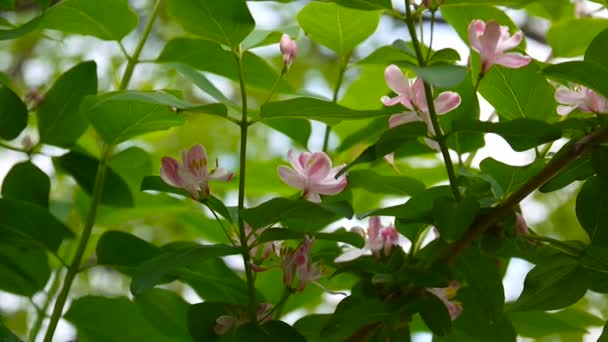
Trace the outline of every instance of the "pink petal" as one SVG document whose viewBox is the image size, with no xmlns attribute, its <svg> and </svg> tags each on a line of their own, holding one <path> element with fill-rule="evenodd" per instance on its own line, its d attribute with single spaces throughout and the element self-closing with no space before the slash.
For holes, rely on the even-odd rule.
<svg viewBox="0 0 608 342">
<path fill-rule="evenodd" d="M 390 117 L 389 120 L 389 128 L 393 128 L 406 123 L 418 121 L 422 121 L 422 120 L 418 115 L 417 113 L 413 112 L 407 112 L 405 113 L 395 114 Z"/>
<path fill-rule="evenodd" d="M 498 43 L 501 36 L 501 29 L 499 25 L 495 21 L 491 20 L 486 25 L 484 33 L 480 38 L 480 42 L 481 46 L 480 52 L 482 60 L 488 60 L 493 58 L 495 54 Z"/>
<path fill-rule="evenodd" d="M 175 187 L 183 187 L 183 180 L 180 174 L 180 167 L 178 163 L 175 159 L 168 157 L 163 157 L 162 160 L 162 164 L 161 168 L 160 173 L 161 178 L 168 184 Z"/>
<path fill-rule="evenodd" d="M 331 169 L 331 161 L 326 153 L 320 152 L 312 153 L 312 157 L 308 161 L 305 169 L 306 175 L 309 181 L 316 183 L 321 181 L 325 179 L 328 175 Z"/>
<path fill-rule="evenodd" d="M 520 68 L 527 65 L 532 61 L 531 57 L 523 55 L 519 53 L 509 53 L 505 54 L 501 54 L 497 55 L 494 63 L 500 65 L 510 68 Z"/>
<path fill-rule="evenodd" d="M 486 25 L 483 21 L 478 19 L 479 20 L 474 20 L 469 24 L 468 31 L 468 35 L 469 43 L 475 51 L 480 52 L 481 48 L 481 44 L 479 39 L 480 35 L 482 35 L 485 30 Z"/>
<path fill-rule="evenodd" d="M 279 176 L 282 181 L 290 186 L 300 190 L 304 189 L 305 185 L 305 181 L 302 175 L 301 175 L 292 169 L 286 166 L 278 166 L 277 171 Z"/>
<path fill-rule="evenodd" d="M 207 154 L 205 149 L 201 144 L 196 144 L 190 148 L 187 152 L 183 153 L 184 163 L 186 167 L 194 177 L 199 178 L 205 178 L 207 175 Z"/>
<path fill-rule="evenodd" d="M 381 100 L 384 105 L 388 107 L 400 104 L 404 105 L 407 108 L 412 109 L 412 105 L 408 99 L 404 96 L 399 95 L 395 97 L 391 98 L 387 96 L 382 96 Z"/>
<path fill-rule="evenodd" d="M 284 54 L 289 54 L 291 50 L 292 40 L 288 35 L 284 33 L 284 34 L 281 36 L 279 45 L 281 53 Z"/>
<path fill-rule="evenodd" d="M 586 97 L 584 93 L 579 91 L 574 91 L 565 87 L 561 86 L 555 91 L 554 97 L 557 102 L 561 104 L 568 105 L 578 105 L 583 104 Z"/>
<path fill-rule="evenodd" d="M 304 169 L 303 164 L 300 163 L 299 157 L 301 157 L 302 156 L 297 156 L 295 152 L 294 151 L 290 149 L 288 153 L 288 159 L 291 165 L 296 172 L 301 175 L 304 175 Z"/>
<path fill-rule="evenodd" d="M 437 150 L 435 151 L 439 151 L 441 150 L 440 145 L 436 141 L 429 138 L 424 138 L 425 143 L 432 149 Z"/>
<path fill-rule="evenodd" d="M 334 262 L 338 263 L 343 262 L 347 262 L 355 259 L 363 255 L 364 249 L 353 249 L 343 253 L 343 254 L 337 257 L 334 261 Z"/>
<path fill-rule="evenodd" d="M 588 99 L 590 103 L 590 107 L 594 113 L 605 113 L 606 111 L 606 98 L 589 89 L 587 91 Z"/>
<path fill-rule="evenodd" d="M 437 98 L 434 102 L 436 113 L 440 115 L 449 112 L 453 110 L 459 106 L 461 102 L 461 98 L 458 93 L 452 92 L 442 92 Z"/>
<path fill-rule="evenodd" d="M 500 41 L 497 47 L 497 50 L 503 52 L 501 51 L 506 51 L 512 49 L 516 47 L 521 43 L 523 36 L 522 32 L 518 30 L 513 36 L 509 37 L 507 32 L 506 37 L 507 35 L 507 39 Z"/>
<path fill-rule="evenodd" d="M 386 68 L 384 73 L 386 82 L 390 89 L 394 92 L 399 95 L 403 95 L 409 93 L 410 87 L 409 80 L 405 77 L 400 69 L 396 65 L 392 64 Z"/>
<path fill-rule="evenodd" d="M 312 153 L 308 152 L 302 152 L 298 158 L 298 161 L 303 170 L 306 170 L 309 160 L 312 156 Z"/>
<path fill-rule="evenodd" d="M 209 179 L 223 181 L 228 181 L 232 179 L 234 175 L 234 173 L 228 171 L 222 168 L 216 168 L 208 177 Z"/>
<path fill-rule="evenodd" d="M 368 236 L 371 237 L 378 237 L 380 233 L 381 225 L 380 217 L 376 216 L 372 216 L 369 218 L 368 227 Z"/>
<path fill-rule="evenodd" d="M 562 116 L 570 114 L 576 107 L 577 106 L 570 106 L 558 105 L 557 108 L 557 113 Z"/>
<path fill-rule="evenodd" d="M 335 195 L 343 191 L 347 184 L 347 179 L 344 177 L 342 177 L 337 180 L 329 181 L 325 181 L 319 184 L 315 184 L 311 187 L 313 191 L 325 195 Z"/>
<path fill-rule="evenodd" d="M 321 198 L 318 193 L 311 191 L 307 191 L 306 193 L 305 191 L 304 198 L 307 200 L 314 203 L 321 203 Z"/>
<path fill-rule="evenodd" d="M 187 191 L 188 191 L 193 199 L 200 199 L 199 188 L 197 185 L 193 184 L 186 184 L 182 187 Z M 209 192 L 208 188 L 206 185 L 204 190 L 203 188 L 203 192 L 207 194 L 208 196 Z"/>
</svg>

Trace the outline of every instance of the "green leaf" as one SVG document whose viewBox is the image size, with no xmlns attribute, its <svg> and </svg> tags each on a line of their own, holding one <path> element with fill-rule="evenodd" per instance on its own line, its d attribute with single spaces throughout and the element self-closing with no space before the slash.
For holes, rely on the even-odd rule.
<svg viewBox="0 0 608 342">
<path fill-rule="evenodd" d="M 50 276 L 51 272 L 48 262 L 46 252 L 37 245 L 23 242 L 15 243 L 9 240 L 0 244 L 0 290 L 28 297 L 32 296 L 39 291 L 43 290 Z M 1 227 L 0 229 L 0 236 L 4 235 Z M 1 339 L 2 335 L 0 332 L 0 341 L 5 341 Z"/>
<path fill-rule="evenodd" d="M 608 321 L 604 326 L 602 333 L 598 339 L 597 342 L 607 342 L 608 340 Z"/>
<path fill-rule="evenodd" d="M 268 119 L 261 121 L 266 125 L 284 134 L 292 139 L 301 146 L 305 148 L 307 147 L 309 138 L 312 131 L 311 125 L 309 121 L 304 119 L 291 118 L 285 119 Z"/>
<path fill-rule="evenodd" d="M 577 180 L 584 180 L 592 176 L 594 173 L 592 166 L 591 157 L 587 154 L 578 159 L 568 166 L 542 186 L 539 189 L 540 192 L 546 193 L 558 190 L 563 188 Z"/>
<path fill-rule="evenodd" d="M 238 107 L 233 101 L 229 99 L 218 89 L 213 84 L 206 76 L 188 65 L 179 63 L 172 63 L 171 66 L 188 79 L 196 86 L 201 90 L 213 98 L 222 103 L 228 106 L 239 109 Z"/>
<path fill-rule="evenodd" d="M 342 300 L 338 305 L 335 311 L 321 331 L 321 337 L 345 341 L 359 329 L 367 325 L 389 319 L 392 315 L 387 309 L 385 303 L 375 298 L 362 298 L 350 296 Z"/>
<path fill-rule="evenodd" d="M 591 18 L 578 18 L 564 21 L 553 23 L 547 33 L 547 41 L 551 47 L 553 54 L 557 57 L 573 57 L 583 55 L 589 45 L 599 33 L 608 28 L 608 20 Z"/>
<path fill-rule="evenodd" d="M 421 192 L 425 189 L 425 185 L 417 179 L 411 177 L 398 175 L 398 176 L 381 175 L 371 170 L 366 169 L 364 170 L 353 170 L 348 172 L 348 183 L 350 188 L 361 188 L 373 193 L 386 194 L 414 195 Z"/>
<path fill-rule="evenodd" d="M 392 4 L 390 0 L 333 0 L 344 7 L 349 7 L 359 9 L 369 10 L 388 9 L 392 9 Z"/>
<path fill-rule="evenodd" d="M 240 79 L 238 65 L 233 53 L 223 48 L 220 44 L 213 42 L 200 39 L 184 38 L 175 38 L 167 43 L 157 61 L 163 63 L 181 63 L 202 71 L 210 72 L 228 78 L 238 83 Z M 279 76 L 276 70 L 272 67 L 261 57 L 249 51 L 243 53 L 243 59 L 244 77 L 248 86 L 269 90 L 273 87 Z M 279 91 L 288 91 L 291 89 L 283 79 L 277 87 Z M 208 85 L 205 85 L 205 92 L 211 89 Z M 209 93 L 215 97 L 218 92 Z M 198 76 L 199 85 L 201 80 Z"/>
<path fill-rule="evenodd" d="M 532 338 L 539 338 L 546 336 L 557 334 L 577 333 L 586 335 L 588 326 L 597 326 L 597 320 L 599 320 L 601 326 L 604 322 L 596 317 L 584 311 L 573 308 L 568 308 L 558 313 L 550 313 L 542 311 L 508 312 L 508 315 L 517 331 L 519 335 Z M 581 317 L 583 321 L 579 322 L 570 319 L 572 315 Z"/>
<path fill-rule="evenodd" d="M 588 62 L 592 62 L 597 63 L 601 65 L 606 68 L 608 68 L 608 64 L 605 59 L 605 56 L 608 51 L 606 45 L 608 42 L 608 28 L 596 35 L 586 49 L 584 59 Z M 608 21 L 602 20 L 606 24 L 608 25 Z"/>
<path fill-rule="evenodd" d="M 256 241 L 259 244 L 269 241 L 298 240 L 303 240 L 305 236 L 309 236 L 319 240 L 323 240 L 344 242 L 358 248 L 363 248 L 365 244 L 362 237 L 358 234 L 341 230 L 329 233 L 307 232 L 293 231 L 293 230 L 277 228 L 272 228 L 264 231 Z"/>
<path fill-rule="evenodd" d="M 453 196 L 448 186 L 439 186 L 435 187 L 429 188 L 420 193 L 415 195 L 403 204 L 399 205 L 375 210 L 360 214 L 357 218 L 362 218 L 374 215 L 383 216 L 394 216 L 404 223 L 433 223 L 432 213 L 435 200 L 443 197 L 450 198 Z"/>
<path fill-rule="evenodd" d="M 282 222 L 288 227 L 292 224 L 296 225 L 300 224 L 315 227 L 318 231 L 325 225 L 342 217 L 351 218 L 353 214 L 352 209 L 347 202 L 325 203 L 313 203 L 303 199 L 275 198 L 263 203 L 256 207 L 245 209 L 240 213 L 245 221 L 254 228 L 259 228 Z M 301 222 L 304 219 L 309 222 Z"/>
<path fill-rule="evenodd" d="M 355 48 L 359 44 L 371 35 L 376 29 L 379 22 L 380 12 L 361 10 L 343 7 L 334 3 L 329 3 L 311 2 L 301 10 L 297 17 L 299 24 L 305 32 L 308 37 L 332 50 L 342 57 L 348 56 Z"/>
<path fill-rule="evenodd" d="M 402 67 L 406 66 L 410 67 L 415 64 L 417 64 L 417 60 L 415 55 L 411 55 L 398 48 L 397 48 L 392 45 L 386 45 L 388 46 L 383 46 L 375 50 L 371 53 L 361 60 L 356 63 L 359 64 L 364 64 L 379 65 L 386 66 L 391 64 L 395 64 Z"/>
<path fill-rule="evenodd" d="M 306 340 L 298 331 L 286 323 L 278 320 L 273 320 L 260 326 L 249 323 L 240 326 L 231 334 L 229 333 L 221 337 L 219 340 L 223 342 L 255 341 L 282 342 L 287 340 L 290 341 L 305 342 Z"/>
<path fill-rule="evenodd" d="M 50 180 L 48 176 L 34 164 L 29 161 L 20 163 L 14 165 L 6 176 L 2 184 L 2 197 L 9 199 L 27 201 L 44 207 L 48 207 L 49 202 L 50 184 Z"/>
<path fill-rule="evenodd" d="M 168 3 L 168 8 L 169 14 L 175 18 L 186 30 L 204 39 L 213 41 L 233 48 L 237 48 L 240 42 L 244 40 L 255 27 L 255 22 L 244 0 L 228 0 L 224 1 L 206 0 L 173 0 Z"/>
<path fill-rule="evenodd" d="M 452 321 L 450 315 L 442 301 L 436 296 L 430 293 L 423 296 L 423 302 L 420 306 L 420 314 L 425 323 L 433 333 L 435 336 L 443 336 L 450 332 L 452 328 Z"/>
<path fill-rule="evenodd" d="M 445 48 L 437 51 L 432 52 L 429 62 L 430 65 L 441 63 L 451 63 L 460 61 L 461 57 L 459 53 L 455 50 L 451 48 Z"/>
<path fill-rule="evenodd" d="M 13 239 L 36 243 L 43 246 L 52 251 L 56 251 L 64 238 L 69 238 L 74 235 L 63 223 L 50 214 L 48 210 L 37 205 L 26 202 L 2 198 L 0 200 L 0 217 L 2 217 L 2 222 L 0 222 L 0 236 L 4 239 Z"/>
<path fill-rule="evenodd" d="M 205 302 L 191 305 L 188 311 L 188 328 L 191 336 L 194 342 L 201 342 L 214 341 L 218 338 L 214 331 L 216 324 L 216 319 L 220 316 L 226 314 L 226 304 L 214 302 Z"/>
<path fill-rule="evenodd" d="M 114 40 L 118 41 L 123 38 L 137 26 L 138 20 L 137 14 L 130 8 L 128 0 L 104 0 L 104 2 L 84 0 L 64 0 L 45 11 L 42 17 L 40 24 L 41 28 L 52 29 L 70 33 L 94 36 L 103 40 Z"/>
<path fill-rule="evenodd" d="M 85 96 L 97 93 L 97 82 L 96 63 L 91 61 L 78 64 L 63 74 L 46 94 L 44 100 L 38 109 L 37 115 L 40 138 L 39 142 L 64 147 L 71 147 L 85 131 L 88 125 L 87 121 L 80 112 L 80 106 Z"/>
<path fill-rule="evenodd" d="M 521 295 L 513 305 L 513 309 L 518 311 L 533 310 L 555 310 L 567 307 L 575 303 L 584 296 L 590 284 L 589 278 L 584 269 L 576 260 L 569 257 L 555 257 L 549 262 L 537 264 L 535 268 L 527 274 L 524 284 L 524 289 Z"/>
<path fill-rule="evenodd" d="M 247 49 L 251 49 L 257 47 L 265 46 L 278 43 L 282 35 L 286 34 L 295 40 L 299 36 L 300 32 L 300 28 L 297 26 L 290 26 L 283 28 L 278 28 L 274 30 L 254 30 L 243 40 L 241 44 L 242 48 Z"/>
<path fill-rule="evenodd" d="M 479 87 L 479 92 L 495 109 L 502 119 L 512 120 L 518 118 L 535 119 L 546 121 L 557 121 L 558 117 L 556 110 L 556 103 L 554 99 L 554 89 L 543 76 L 538 65 L 533 62 L 527 66 L 517 69 L 511 69 L 500 66 L 494 66 L 484 77 L 481 81 Z"/>
<path fill-rule="evenodd" d="M 153 326 L 159 330 L 165 337 L 185 341 L 189 340 L 189 335 L 187 325 L 187 314 L 190 305 L 176 293 L 167 290 L 157 289 L 152 289 L 137 296 L 134 301 L 143 317 Z"/>
<path fill-rule="evenodd" d="M 21 36 L 29 33 L 38 28 L 39 25 L 43 17 L 36 17 L 31 20 L 25 23 L 18 27 L 8 29 L 4 29 L 0 30 L 0 41 L 4 40 L 8 40 L 15 39 Z"/>
<path fill-rule="evenodd" d="M 330 314 L 312 314 L 303 317 L 294 323 L 294 328 L 298 330 L 308 341 L 320 341 L 321 339 L 320 335 L 322 328 L 326 325 L 328 321 L 331 316 Z"/>
<path fill-rule="evenodd" d="M 436 87 L 445 88 L 452 88 L 461 84 L 465 79 L 468 69 L 464 67 L 447 64 L 436 64 L 426 67 L 410 66 L 409 68 L 416 72 L 417 75 L 421 77 L 427 82 Z"/>
<path fill-rule="evenodd" d="M 544 74 L 549 78 L 564 82 L 571 82 L 591 88 L 603 96 L 608 97 L 608 69 L 597 63 L 584 61 L 573 61 L 569 62 L 561 63 L 551 65 L 543 69 Z"/>
<path fill-rule="evenodd" d="M 22 340 L 18 338 L 15 334 L 6 327 L 4 325 L 0 319 L 0 340 L 4 342 L 22 342 Z"/>
<path fill-rule="evenodd" d="M 361 110 L 351 109 L 329 101 L 315 98 L 302 97 L 292 99 L 267 103 L 261 107 L 260 115 L 263 119 L 272 118 L 300 118 L 311 119 L 324 122 L 337 123 L 335 121 L 357 119 L 365 119 L 380 116 L 386 116 L 396 111 L 396 109 L 389 108 L 377 110 Z"/>
<path fill-rule="evenodd" d="M 87 296 L 76 299 L 72 304 L 69 310 L 65 315 L 65 319 L 74 325 L 80 340 L 94 342 L 145 341 L 154 342 L 183 342 L 188 341 L 180 336 L 167 336 L 162 333 L 168 330 L 165 326 L 168 322 L 152 322 L 148 320 L 140 307 L 136 304 L 123 297 L 109 298 L 98 296 Z M 158 326 L 157 323 L 163 323 L 163 326 Z M 165 310 L 173 309 L 169 307 Z M 172 312 L 166 314 L 176 314 Z"/>
<path fill-rule="evenodd" d="M 604 194 L 608 189 L 608 180 L 597 176 L 593 176 L 587 180 L 581 189 L 576 199 L 576 215 L 579 222 L 585 230 L 593 244 L 598 244 L 604 246 L 608 246 L 608 200 Z"/>
<path fill-rule="evenodd" d="M 464 131 L 454 132 L 454 122 L 464 120 L 478 120 L 480 113 L 479 102 L 477 93 L 474 87 L 471 73 L 468 73 L 464 81 L 458 87 L 451 89 L 459 94 L 461 98 L 461 104 L 447 115 L 443 115 L 439 117 L 440 124 L 447 133 L 447 143 L 449 148 L 461 153 L 474 151 L 484 146 L 485 144 L 483 133 L 472 131 Z"/>
<path fill-rule="evenodd" d="M 542 144 L 554 141 L 562 137 L 562 133 L 559 128 L 544 121 L 532 119 L 514 119 L 514 120 L 499 122 L 492 122 L 472 120 L 456 120 L 452 122 L 452 132 L 468 132 L 466 131 L 493 133 L 497 134 L 504 138 L 515 151 L 524 151 Z"/>
<path fill-rule="evenodd" d="M 591 160 L 593 169 L 598 176 L 608 180 L 608 147 L 604 146 L 600 146 L 594 150 L 592 154 L 592 158 Z"/>
<path fill-rule="evenodd" d="M 471 198 L 465 198 L 458 202 L 450 198 L 439 198 L 434 202 L 433 213 L 435 224 L 440 233 L 441 237 L 449 241 L 457 240 L 466 232 L 474 221 L 480 209 L 479 201 Z"/>
<path fill-rule="evenodd" d="M 161 249 L 135 236 L 125 232 L 117 231 L 106 231 L 100 238 L 96 246 L 97 262 L 99 265 L 112 266 L 129 275 L 132 275 L 137 267 L 144 262 L 157 256 L 163 253 Z"/>
<path fill-rule="evenodd" d="M 5 10 L 9 10 L 11 11 L 15 10 L 15 0 L 0 0 L 0 9 Z"/>
<path fill-rule="evenodd" d="M 540 159 L 535 160 L 533 163 L 525 166 L 512 166 L 495 160 L 491 158 L 486 158 L 480 163 L 480 167 L 483 173 L 488 174 L 496 182 L 491 182 L 497 197 L 504 197 L 516 190 L 533 176 L 539 173 L 544 168 L 544 161 Z"/>
<path fill-rule="evenodd" d="M 180 100 L 164 92 L 146 92 L 128 91 L 126 92 L 115 92 L 97 96 L 88 97 L 83 104 L 82 109 L 85 113 L 96 130 L 106 143 L 113 145 L 142 134 L 167 129 L 184 123 L 185 119 L 183 115 L 175 112 L 171 107 L 182 108 L 177 104 L 184 105 Z"/>
<path fill-rule="evenodd" d="M 17 137 L 26 127 L 28 118 L 28 111 L 26 105 L 21 100 L 8 86 L 0 85 L 0 138 L 7 140 L 11 140 Z"/>
<path fill-rule="evenodd" d="M 222 256 L 238 254 L 241 252 L 239 248 L 222 245 L 196 245 L 177 249 L 171 252 L 164 253 L 143 263 L 136 269 L 131 286 L 131 292 L 136 295 L 140 294 L 152 288 L 160 282 L 163 277 L 172 273 L 181 267 L 185 267 L 198 261 L 208 258 L 213 258 Z"/>
<path fill-rule="evenodd" d="M 76 152 L 70 152 L 62 156 L 54 158 L 54 161 L 58 167 L 71 175 L 82 188 L 90 195 L 92 194 L 99 162 L 96 158 Z M 101 199 L 102 204 L 115 207 L 132 207 L 134 203 L 133 195 L 128 185 L 122 177 L 115 172 L 108 166 L 105 175 L 104 186 Z"/>
</svg>

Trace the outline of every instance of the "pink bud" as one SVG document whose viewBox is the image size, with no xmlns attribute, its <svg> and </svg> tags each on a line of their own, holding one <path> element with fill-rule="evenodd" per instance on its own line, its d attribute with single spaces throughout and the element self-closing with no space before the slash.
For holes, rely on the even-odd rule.
<svg viewBox="0 0 608 342">
<path fill-rule="evenodd" d="M 287 68 L 292 64 L 296 56 L 297 50 L 297 46 L 296 42 L 291 39 L 288 34 L 282 34 L 280 41 L 280 50 L 283 55 L 283 61 Z"/>
</svg>

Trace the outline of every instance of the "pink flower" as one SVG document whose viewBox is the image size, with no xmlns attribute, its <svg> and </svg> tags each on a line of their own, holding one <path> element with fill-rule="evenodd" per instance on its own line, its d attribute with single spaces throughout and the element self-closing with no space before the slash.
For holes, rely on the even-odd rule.
<svg viewBox="0 0 608 342">
<path fill-rule="evenodd" d="M 227 332 L 234 328 L 238 328 L 239 326 L 243 325 L 249 321 L 249 316 L 244 312 L 239 312 L 236 316 L 230 315 L 222 315 L 216 319 L 216 324 L 214 328 L 214 332 L 218 335 L 223 335 Z M 272 304 L 268 303 L 259 303 L 257 310 L 257 321 L 259 325 L 265 323 L 271 319 L 270 313 L 271 313 Z"/>
<path fill-rule="evenodd" d="M 509 30 L 507 26 L 501 26 L 491 19 L 487 24 L 481 20 L 473 20 L 468 27 L 468 36 L 472 49 L 476 51 L 480 54 L 483 72 L 487 72 L 495 63 L 509 68 L 519 68 L 527 65 L 531 62 L 531 58 L 518 53 L 505 53 L 505 51 L 513 49 L 520 44 L 523 36 L 521 31 L 516 32 L 513 36 L 509 36 Z"/>
<path fill-rule="evenodd" d="M 306 286 L 310 282 L 316 283 L 316 280 L 322 276 L 320 267 L 318 263 L 311 263 L 310 256 L 310 252 L 314 239 L 306 236 L 304 242 L 294 250 L 286 248 L 281 251 L 282 262 L 281 267 L 284 272 L 284 283 L 286 287 L 291 287 L 295 277 L 293 276 L 297 276 L 299 283 L 297 287 L 297 291 L 302 291 Z"/>
<path fill-rule="evenodd" d="M 448 311 L 452 320 L 455 320 L 461 314 L 463 309 L 461 303 L 457 301 L 452 300 L 456 295 L 460 285 L 457 281 L 452 281 L 450 285 L 446 288 L 431 288 L 425 289 L 429 292 L 433 294 L 439 298 L 443 303 Z"/>
<path fill-rule="evenodd" d="M 343 191 L 347 184 L 346 174 L 343 174 L 336 179 L 336 174 L 346 165 L 344 164 L 332 168 L 332 163 L 327 154 L 321 152 L 311 153 L 307 152 L 301 153 L 298 157 L 291 149 L 288 154 L 288 158 L 292 168 L 285 166 L 279 166 L 277 170 L 282 181 L 291 186 L 297 189 L 303 190 L 303 196 L 308 200 L 315 203 L 320 203 L 321 199 L 320 195 L 335 195 Z"/>
<path fill-rule="evenodd" d="M 385 70 L 385 79 L 388 85 L 398 96 L 391 98 L 385 96 L 380 99 L 386 107 L 401 104 L 410 111 L 392 115 L 389 119 L 389 129 L 403 124 L 415 121 L 422 121 L 426 123 L 430 137 L 435 137 L 435 131 L 430 119 L 428 105 L 425 93 L 423 80 L 419 77 L 412 85 L 396 65 L 389 65 Z M 461 99 L 458 93 L 447 91 L 441 93 L 433 102 L 436 114 L 440 115 L 448 113 L 458 107 L 461 103 Z M 426 139 L 428 145 L 432 148 L 438 149 L 438 145 L 434 140 Z"/>
<path fill-rule="evenodd" d="M 287 69 L 292 64 L 296 56 L 297 52 L 297 45 L 295 41 L 290 38 L 288 34 L 282 34 L 280 41 L 280 50 L 283 55 L 283 60 Z"/>
<path fill-rule="evenodd" d="M 378 216 L 373 216 L 369 218 L 369 225 L 366 233 L 361 227 L 355 227 L 350 230 L 362 236 L 366 239 L 366 243 L 363 249 L 357 249 L 348 251 L 335 259 L 335 262 L 344 262 L 356 259 L 367 251 L 371 251 L 374 256 L 379 257 L 382 255 L 389 256 L 394 246 L 398 246 L 399 238 L 399 233 L 393 225 L 383 227 Z"/>
<path fill-rule="evenodd" d="M 251 226 L 245 223 L 244 227 L 248 248 L 249 246 L 249 254 L 251 258 L 251 266 L 254 271 L 259 272 L 265 271 L 269 268 L 258 266 L 262 263 L 275 251 L 275 244 L 271 241 L 260 244 L 257 243 L 257 241 L 264 231 L 268 229 L 269 226 L 253 230 Z M 236 244 L 240 246 L 240 236 L 235 232 L 232 237 L 232 239 Z"/>
<path fill-rule="evenodd" d="M 562 86 L 560 86 L 555 93 L 555 100 L 562 105 L 557 106 L 557 113 L 561 115 L 567 115 L 575 109 L 578 109 L 583 112 L 600 114 L 608 111 L 606 99 L 592 90 L 584 86 L 580 86 L 572 90 Z"/>
<path fill-rule="evenodd" d="M 520 213 L 516 213 L 516 224 L 515 222 L 516 232 L 520 235 L 525 236 L 529 234 L 529 229 L 527 224 L 523 217 Z"/>
<path fill-rule="evenodd" d="M 209 197 L 209 188 L 208 184 L 209 180 L 215 180 L 228 181 L 233 177 L 233 173 L 227 171 L 218 167 L 210 172 L 207 167 L 207 154 L 205 149 L 202 145 L 196 144 L 187 151 L 182 151 L 182 155 L 183 165 L 180 165 L 177 160 L 170 157 L 166 157 L 162 158 L 162 164 L 160 174 L 161 178 L 168 184 L 174 187 L 182 188 L 188 191 L 194 199 L 205 198 Z"/>
</svg>

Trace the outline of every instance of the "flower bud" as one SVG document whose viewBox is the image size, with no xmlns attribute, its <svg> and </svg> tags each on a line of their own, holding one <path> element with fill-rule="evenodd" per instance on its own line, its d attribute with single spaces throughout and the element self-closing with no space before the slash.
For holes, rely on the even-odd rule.
<svg viewBox="0 0 608 342">
<path fill-rule="evenodd" d="M 283 34 L 280 40 L 280 50 L 283 56 L 283 60 L 286 67 L 288 69 L 293 62 L 296 56 L 297 50 L 297 45 L 295 41 L 290 38 L 288 34 Z"/>
</svg>

